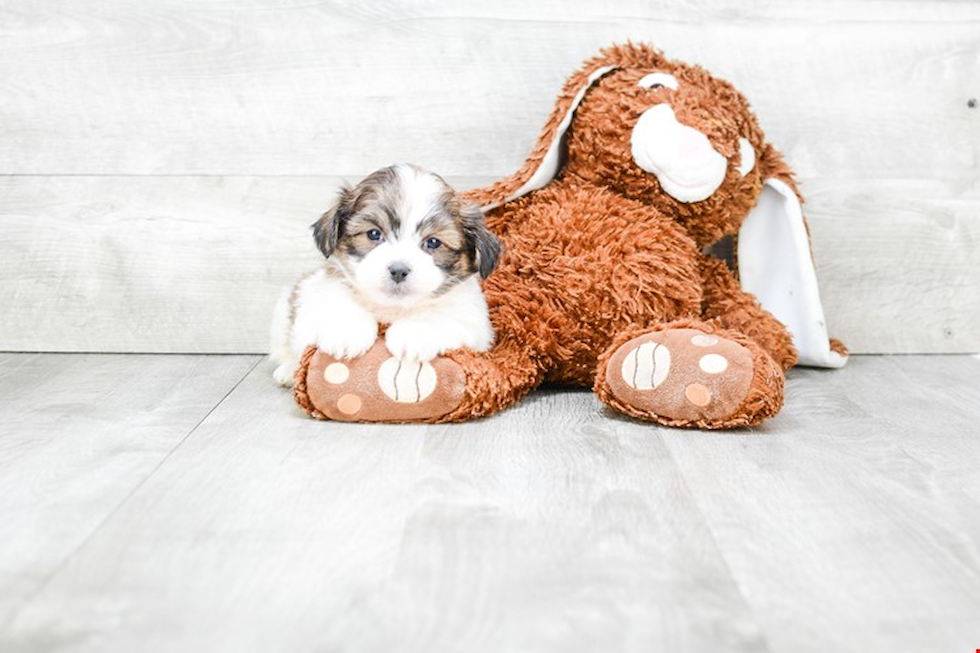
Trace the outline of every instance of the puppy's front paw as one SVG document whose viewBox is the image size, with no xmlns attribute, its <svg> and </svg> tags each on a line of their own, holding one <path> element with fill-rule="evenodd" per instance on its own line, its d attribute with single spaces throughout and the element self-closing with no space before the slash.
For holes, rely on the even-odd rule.
<svg viewBox="0 0 980 653">
<path fill-rule="evenodd" d="M 316 343 L 317 347 L 326 353 L 338 359 L 351 359 L 360 357 L 370 349 L 377 339 L 377 323 L 372 320 L 351 319 L 343 322 L 335 322 L 320 328 Z"/>
<path fill-rule="evenodd" d="M 444 352 L 455 348 L 460 345 L 447 342 L 446 338 L 430 325 L 420 322 L 394 322 L 388 329 L 385 337 L 387 349 L 394 357 L 405 360 L 424 362 L 430 361 Z"/>
<path fill-rule="evenodd" d="M 299 362 L 284 362 L 277 367 L 273 372 L 273 379 L 279 386 L 286 387 L 292 387 L 294 384 L 294 376 Z"/>
</svg>

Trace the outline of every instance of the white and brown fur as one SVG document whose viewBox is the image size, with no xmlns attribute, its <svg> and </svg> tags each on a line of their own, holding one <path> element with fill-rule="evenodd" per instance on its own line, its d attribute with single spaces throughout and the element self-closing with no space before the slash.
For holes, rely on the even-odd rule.
<svg viewBox="0 0 980 653">
<path fill-rule="evenodd" d="M 365 353 L 377 339 L 379 324 L 387 324 L 385 344 L 393 356 L 407 360 L 428 361 L 447 351 L 462 347 L 485 352 L 493 343 L 493 332 L 478 278 L 486 278 L 497 264 L 501 243 L 486 229 L 480 208 L 465 204 L 441 177 L 412 165 L 402 164 L 377 170 L 355 186 L 342 189 L 338 202 L 313 225 L 314 240 L 326 259 L 324 266 L 301 278 L 277 306 L 273 320 L 271 357 L 278 365 L 273 375 L 278 384 L 290 386 L 304 349 L 312 343 L 335 358 L 355 358 Z"/>
</svg>

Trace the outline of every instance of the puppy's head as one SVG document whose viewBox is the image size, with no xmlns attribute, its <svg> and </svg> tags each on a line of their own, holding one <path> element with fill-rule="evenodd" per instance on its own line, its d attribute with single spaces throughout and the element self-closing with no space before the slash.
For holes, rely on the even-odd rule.
<svg viewBox="0 0 980 653">
<path fill-rule="evenodd" d="M 337 203 L 313 225 L 314 239 L 322 253 L 341 267 L 358 292 L 374 303 L 385 306 L 405 306 L 443 294 L 461 281 L 477 273 L 486 278 L 496 266 L 501 248 L 499 241 L 485 228 L 482 212 L 475 206 L 464 204 L 442 178 L 411 165 L 401 164 L 376 171 L 352 188 L 343 188 Z"/>
</svg>

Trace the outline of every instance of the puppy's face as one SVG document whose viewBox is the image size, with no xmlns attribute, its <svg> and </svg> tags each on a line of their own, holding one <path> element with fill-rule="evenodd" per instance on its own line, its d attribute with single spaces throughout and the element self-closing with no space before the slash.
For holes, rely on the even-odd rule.
<svg viewBox="0 0 980 653">
<path fill-rule="evenodd" d="M 337 204 L 313 225 L 315 241 L 324 255 L 339 264 L 358 292 L 377 305 L 403 307 L 441 295 L 461 281 L 478 272 L 485 278 L 494 268 L 500 253 L 500 243 L 484 226 L 482 213 L 477 208 L 462 204 L 454 191 L 438 176 L 410 165 L 396 165 L 373 173 L 353 188 L 344 188 Z"/>
</svg>

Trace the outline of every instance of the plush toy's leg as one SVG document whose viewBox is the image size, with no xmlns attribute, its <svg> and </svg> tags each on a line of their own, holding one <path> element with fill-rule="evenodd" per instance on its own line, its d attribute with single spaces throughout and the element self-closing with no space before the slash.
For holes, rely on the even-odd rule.
<svg viewBox="0 0 980 653">
<path fill-rule="evenodd" d="M 778 412 L 783 402 L 784 373 L 764 349 L 752 339 L 740 333 L 697 320 L 685 320 L 620 334 L 599 359 L 594 389 L 601 400 L 613 408 L 637 418 L 666 425 L 712 429 L 754 425 Z"/>
<path fill-rule="evenodd" d="M 702 285 L 704 297 L 702 303 L 702 318 L 724 328 L 736 331 L 749 337 L 764 348 L 785 372 L 797 363 L 797 354 L 790 335 L 785 326 L 759 304 L 755 297 L 741 289 L 736 278 L 722 261 L 710 256 L 703 256 L 702 261 Z"/>
<path fill-rule="evenodd" d="M 448 353 L 447 357 L 453 359 L 466 373 L 466 383 L 461 401 L 456 409 L 435 421 L 442 422 L 464 421 L 471 418 L 486 416 L 514 404 L 543 381 L 544 375 L 540 357 L 524 344 L 511 340 L 497 344 L 490 352 L 478 353 L 466 350 L 458 350 Z"/>
<path fill-rule="evenodd" d="M 428 363 L 406 363 L 393 358 L 386 348 L 382 338 L 369 352 L 354 360 L 337 360 L 313 347 L 308 348 L 297 371 L 294 395 L 301 408 L 314 418 L 343 421 L 394 422 L 437 422 L 460 421 L 493 413 L 515 402 L 541 382 L 543 374 L 536 361 L 540 359 L 513 338 L 501 343 L 488 352 L 479 354 L 466 350 L 455 350 Z"/>
</svg>

